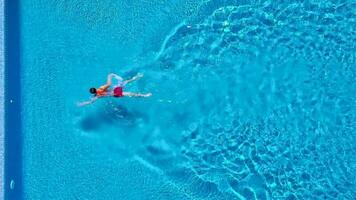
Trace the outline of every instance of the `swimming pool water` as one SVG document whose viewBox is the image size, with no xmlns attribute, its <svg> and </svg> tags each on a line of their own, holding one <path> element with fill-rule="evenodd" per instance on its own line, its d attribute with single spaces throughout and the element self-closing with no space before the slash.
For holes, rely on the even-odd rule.
<svg viewBox="0 0 356 200">
<path fill-rule="evenodd" d="M 256 199 L 356 199 L 356 149 L 355 130 L 356 112 L 355 85 L 356 4 L 351 1 L 230 1 L 217 0 L 193 1 L 110 1 L 21 0 L 20 4 L 21 22 L 20 30 L 23 138 L 23 199 Z M 88 88 L 104 83 L 109 72 L 118 73 L 127 79 L 139 72 L 146 74 L 143 78 L 125 88 L 129 91 L 153 92 L 153 97 L 145 99 L 124 98 L 120 99 L 102 99 L 88 107 L 77 107 L 76 103 L 89 98 Z"/>
</svg>

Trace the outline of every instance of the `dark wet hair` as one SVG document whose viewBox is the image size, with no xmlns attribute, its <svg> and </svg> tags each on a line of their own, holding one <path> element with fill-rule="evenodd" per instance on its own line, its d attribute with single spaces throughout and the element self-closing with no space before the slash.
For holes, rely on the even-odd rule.
<svg viewBox="0 0 356 200">
<path fill-rule="evenodd" d="M 92 94 L 96 94 L 96 88 L 90 88 L 89 92 Z"/>
</svg>

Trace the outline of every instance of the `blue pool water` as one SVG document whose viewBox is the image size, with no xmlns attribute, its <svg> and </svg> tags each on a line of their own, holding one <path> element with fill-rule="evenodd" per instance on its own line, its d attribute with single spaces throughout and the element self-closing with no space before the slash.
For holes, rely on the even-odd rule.
<svg viewBox="0 0 356 200">
<path fill-rule="evenodd" d="M 352 1 L 231 1 L 227 0 L 131 1 L 112 1 L 20 0 L 21 111 L 23 143 L 22 175 L 23 199 L 30 199 L 212 199 L 356 199 L 356 105 L 356 67 L 355 63 L 356 41 L 356 4 Z M 145 99 L 125 98 L 118 99 L 106 98 L 86 107 L 77 107 L 75 103 L 89 99 L 88 88 L 104 83 L 109 72 L 118 73 L 127 79 L 139 72 L 146 74 L 142 79 L 127 86 L 126 91 L 153 92 L 153 97 Z"/>
</svg>

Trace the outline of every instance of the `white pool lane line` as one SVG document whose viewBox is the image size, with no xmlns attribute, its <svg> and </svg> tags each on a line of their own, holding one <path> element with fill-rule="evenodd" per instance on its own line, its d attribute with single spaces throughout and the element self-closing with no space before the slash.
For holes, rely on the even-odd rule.
<svg viewBox="0 0 356 200">
<path fill-rule="evenodd" d="M 4 199 L 4 0 L 0 0 L 0 200 Z"/>
</svg>

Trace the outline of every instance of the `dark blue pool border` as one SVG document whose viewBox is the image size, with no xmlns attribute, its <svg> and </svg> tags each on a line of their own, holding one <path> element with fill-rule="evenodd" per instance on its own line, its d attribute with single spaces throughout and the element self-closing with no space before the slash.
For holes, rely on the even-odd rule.
<svg viewBox="0 0 356 200">
<path fill-rule="evenodd" d="M 5 170 L 4 191 L 6 200 L 19 200 L 23 198 L 22 161 L 22 132 L 21 109 L 21 97 L 20 62 L 20 21 L 19 0 L 4 0 L 4 18 L 5 58 L 5 99 L 5 125 Z"/>
</svg>

